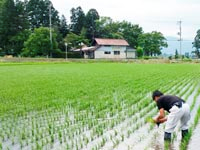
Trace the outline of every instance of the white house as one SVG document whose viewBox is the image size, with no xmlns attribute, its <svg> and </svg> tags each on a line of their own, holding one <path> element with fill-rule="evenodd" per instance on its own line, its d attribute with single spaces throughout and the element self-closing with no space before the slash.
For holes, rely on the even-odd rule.
<svg viewBox="0 0 200 150">
<path fill-rule="evenodd" d="M 77 51 L 82 51 L 84 54 L 84 58 L 99 59 L 129 59 L 136 58 L 136 53 L 135 49 L 130 48 L 129 45 L 126 40 L 122 39 L 105 39 L 95 38 L 94 44 L 93 45 L 95 46 L 89 47 L 84 47 L 80 49 L 76 50 Z"/>
</svg>

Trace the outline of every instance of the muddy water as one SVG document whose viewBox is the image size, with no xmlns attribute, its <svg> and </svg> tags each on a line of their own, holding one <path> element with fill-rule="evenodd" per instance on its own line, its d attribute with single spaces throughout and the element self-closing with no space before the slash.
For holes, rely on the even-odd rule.
<svg viewBox="0 0 200 150">
<path fill-rule="evenodd" d="M 188 150 L 196 150 L 200 149 L 200 140 L 199 142 L 200 136 L 200 121 L 199 123 L 196 127 L 196 128 L 193 132 L 193 134 L 191 138 L 190 142 L 188 146 Z"/>
<path fill-rule="evenodd" d="M 171 150 L 177 150 L 177 148 L 174 144 L 174 142 L 166 142 L 165 144 L 164 139 L 164 130 L 163 128 L 159 128 L 154 134 L 152 140 L 151 138 L 151 143 L 149 143 L 148 147 L 147 147 L 144 149 L 151 150 L 166 150 L 164 149 Z"/>
<path fill-rule="evenodd" d="M 162 126 L 154 132 L 152 138 L 149 140 L 151 141 L 145 149 L 150 150 L 165 150 L 163 149 L 170 150 L 179 150 L 180 148 L 179 149 L 181 142 L 181 132 L 179 128 L 181 126 L 178 124 L 175 130 L 173 135 L 174 139 L 173 142 L 169 143 L 166 144 L 163 139 L 164 135 L 164 126 Z M 199 139 L 200 135 L 200 124 L 199 124 L 194 132 L 194 136 L 193 136 L 190 144 L 189 145 L 188 149 L 193 150 L 199 149 L 200 145 Z M 191 119 L 189 123 L 190 127 L 194 121 L 194 118 L 197 112 L 197 110 L 200 104 L 200 95 L 197 99 L 194 109 L 191 112 Z M 190 106 L 192 102 L 195 94 L 196 94 L 197 90 L 197 89 L 188 97 L 187 102 Z M 143 148 L 138 146 L 137 148 Z"/>
<path fill-rule="evenodd" d="M 200 140 L 199 142 L 200 136 L 200 120 L 198 124 L 196 127 L 193 132 L 191 139 L 188 146 L 188 150 L 195 150 L 200 149 Z M 198 106 L 199 108 L 200 102 L 200 96 L 197 97 L 197 102 L 194 108 L 196 114 L 197 110 Z"/>
</svg>

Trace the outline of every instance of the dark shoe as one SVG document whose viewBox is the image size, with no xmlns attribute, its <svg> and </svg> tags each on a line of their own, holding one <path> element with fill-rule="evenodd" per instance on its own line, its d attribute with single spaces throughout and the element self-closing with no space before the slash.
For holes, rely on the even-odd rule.
<svg viewBox="0 0 200 150">
<path fill-rule="evenodd" d="M 186 130 L 182 130 L 182 139 L 184 139 L 184 137 L 188 135 L 188 129 Z"/>
<path fill-rule="evenodd" d="M 169 133 L 165 132 L 164 135 L 164 140 L 166 141 L 170 141 L 171 139 L 171 133 Z"/>
</svg>

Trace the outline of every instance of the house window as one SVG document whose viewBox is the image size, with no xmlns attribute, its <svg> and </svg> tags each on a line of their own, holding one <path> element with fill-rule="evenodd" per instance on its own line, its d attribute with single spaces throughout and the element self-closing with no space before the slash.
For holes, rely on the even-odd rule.
<svg viewBox="0 0 200 150">
<path fill-rule="evenodd" d="M 114 55 L 120 55 L 120 51 L 114 51 Z"/>
<path fill-rule="evenodd" d="M 105 51 L 104 54 L 111 54 L 111 52 L 109 51 Z"/>
</svg>

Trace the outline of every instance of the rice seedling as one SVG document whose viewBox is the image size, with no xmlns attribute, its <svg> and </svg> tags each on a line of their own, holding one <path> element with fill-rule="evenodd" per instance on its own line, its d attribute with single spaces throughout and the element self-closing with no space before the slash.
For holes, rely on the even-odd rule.
<svg viewBox="0 0 200 150">
<path fill-rule="evenodd" d="M 115 148 L 133 135 L 138 133 L 135 131 L 145 127 L 150 135 L 154 129 L 153 125 L 148 123 L 147 119 L 156 114 L 155 105 L 150 101 L 151 97 L 150 92 L 158 88 L 164 91 L 183 96 L 188 97 L 197 86 L 200 80 L 193 80 L 198 78 L 200 67 L 196 65 L 173 65 L 161 64 L 157 65 L 153 64 L 144 65 L 138 64 L 97 63 L 91 64 L 53 64 L 11 65 L 0 65 L 0 91 L 2 94 L 0 98 L 0 140 L 0 148 L 4 146 L 4 148 L 20 145 L 22 149 L 26 146 L 35 149 L 40 149 L 44 148 L 51 149 L 58 140 L 58 148 L 62 148 L 64 144 L 66 149 L 81 149 L 89 145 L 94 149 L 104 148 L 108 142 L 112 142 Z M 197 101 L 198 94 L 192 104 L 192 109 Z M 199 121 L 195 118 L 194 123 Z M 7 141 L 11 141 L 9 146 Z"/>
</svg>

